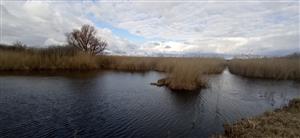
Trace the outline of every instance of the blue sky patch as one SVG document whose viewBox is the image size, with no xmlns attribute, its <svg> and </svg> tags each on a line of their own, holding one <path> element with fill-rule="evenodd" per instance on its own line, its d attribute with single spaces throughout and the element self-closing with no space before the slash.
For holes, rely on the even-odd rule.
<svg viewBox="0 0 300 138">
<path fill-rule="evenodd" d="M 113 34 L 122 38 L 126 38 L 130 41 L 140 43 L 144 42 L 147 40 L 144 37 L 133 34 L 128 31 L 127 30 L 115 27 L 108 23 L 100 20 L 97 20 L 95 16 L 92 14 L 88 14 L 88 16 L 93 22 L 96 26 L 96 27 L 101 28 L 107 28 L 111 30 Z"/>
</svg>

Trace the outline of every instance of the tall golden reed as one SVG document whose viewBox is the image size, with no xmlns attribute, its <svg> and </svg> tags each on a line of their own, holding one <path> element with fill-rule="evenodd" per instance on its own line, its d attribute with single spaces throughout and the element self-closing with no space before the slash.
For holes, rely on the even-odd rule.
<svg viewBox="0 0 300 138">
<path fill-rule="evenodd" d="M 230 61 L 228 66 L 231 73 L 239 75 L 249 77 L 262 78 L 282 80 L 300 80 L 300 59 L 298 58 L 257 58 L 255 59 L 235 59 Z"/>
<path fill-rule="evenodd" d="M 159 85 L 165 85 L 171 89 L 178 90 L 193 90 L 198 88 L 205 87 L 206 81 L 203 77 L 204 74 L 212 74 L 221 73 L 225 67 L 225 63 L 223 59 L 215 58 L 196 58 L 162 57 L 137 57 L 115 56 L 104 56 L 100 58 L 105 68 L 110 69 L 116 70 L 137 71 L 145 71 L 154 70 L 167 73 L 167 77 L 158 81 Z"/>
<path fill-rule="evenodd" d="M 92 56 L 73 49 L 57 47 L 53 48 L 43 49 L 8 50 L 0 49 L 0 70 L 80 70 L 103 69 L 107 69 L 127 71 L 135 72 L 140 71 L 148 71 L 153 70 L 167 73 L 167 77 L 161 80 L 160 83 L 174 90 L 192 90 L 206 86 L 206 81 L 203 77 L 204 74 L 213 74 L 222 72 L 225 66 L 223 59 L 215 58 L 189 58 L 167 57 L 140 57 L 118 56 Z"/>
<path fill-rule="evenodd" d="M 79 52 L 74 55 L 69 55 L 49 54 L 45 54 L 38 52 L 16 51 L 4 51 L 0 50 L 0 70 L 5 70 L 9 71 L 10 70 L 85 70 L 94 69 L 98 68 L 98 66 L 95 58 L 89 55 Z"/>
</svg>

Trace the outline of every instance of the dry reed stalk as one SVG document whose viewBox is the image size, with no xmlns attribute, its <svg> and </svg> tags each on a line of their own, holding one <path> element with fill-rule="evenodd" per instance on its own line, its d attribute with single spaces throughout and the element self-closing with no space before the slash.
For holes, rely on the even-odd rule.
<svg viewBox="0 0 300 138">
<path fill-rule="evenodd" d="M 229 70 L 231 73 L 239 75 L 248 77 L 261 78 L 273 79 L 282 80 L 300 80 L 300 59 L 298 58 L 262 58 L 260 59 L 235 59 L 229 62 Z"/>
</svg>

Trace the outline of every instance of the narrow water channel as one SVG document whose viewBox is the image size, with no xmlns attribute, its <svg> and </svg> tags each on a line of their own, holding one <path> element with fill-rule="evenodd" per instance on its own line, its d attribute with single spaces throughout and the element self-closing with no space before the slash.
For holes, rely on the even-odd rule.
<svg viewBox="0 0 300 138">
<path fill-rule="evenodd" d="M 51 75 L 37 74 L 8 74 L 0 76 L 0 137 L 71 137 L 75 136 L 84 137 L 147 137 L 151 138 L 156 137 L 207 137 L 217 133 L 222 133 L 223 129 L 222 125 L 227 122 L 232 122 L 242 118 L 258 115 L 266 111 L 272 110 L 287 104 L 289 100 L 300 95 L 300 83 L 292 81 L 275 81 L 269 80 L 249 79 L 230 74 L 226 69 L 222 74 L 209 77 L 210 87 L 197 92 L 189 93 L 172 92 L 163 87 L 156 87 L 148 84 L 163 77 L 164 75 L 156 72 L 140 73 L 129 73 L 108 71 L 83 73 L 51 73 Z"/>
</svg>

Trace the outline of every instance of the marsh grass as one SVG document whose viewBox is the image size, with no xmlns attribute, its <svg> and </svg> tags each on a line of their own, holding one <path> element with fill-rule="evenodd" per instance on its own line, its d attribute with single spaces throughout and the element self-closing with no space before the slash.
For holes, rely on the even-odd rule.
<svg viewBox="0 0 300 138">
<path fill-rule="evenodd" d="M 122 56 L 98 56 L 98 63 L 102 65 L 102 68 L 108 69 L 125 71 L 134 72 L 141 72 L 153 70 L 156 65 L 158 61 L 158 58 L 154 57 L 140 57 Z"/>
<path fill-rule="evenodd" d="M 0 70 L 6 71 L 19 70 L 76 70 L 86 70 L 99 68 L 96 61 L 96 58 L 89 55 L 76 50 L 70 47 L 52 47 L 45 49 L 23 48 L 3 48 L 3 45 L 0 49 Z"/>
<path fill-rule="evenodd" d="M 153 70 L 166 73 L 166 78 L 161 79 L 159 83 L 175 90 L 192 90 L 206 86 L 206 81 L 203 76 L 205 74 L 212 74 L 221 73 L 225 67 L 224 60 L 217 58 L 189 58 L 167 57 L 141 57 L 119 56 L 93 56 L 86 54 L 71 47 L 63 47 L 59 46 L 46 48 L 42 49 L 7 46 L 0 46 L 0 70 L 4 71 L 23 70 L 31 71 L 32 70 L 86 70 L 105 69 L 135 72 L 143 72 Z"/>
<path fill-rule="evenodd" d="M 234 59 L 230 61 L 229 62 L 228 66 L 231 73 L 247 77 L 260 78 L 272 79 L 281 80 L 300 80 L 300 58 L 263 58 L 259 59 Z"/>
<path fill-rule="evenodd" d="M 135 57 L 113 56 L 105 56 L 100 60 L 106 64 L 105 68 L 110 69 L 116 70 L 133 71 L 131 72 L 140 71 L 146 71 L 153 70 L 163 72 L 167 74 L 166 78 L 160 79 L 157 83 L 159 86 L 164 85 L 174 90 L 196 90 L 194 89 L 205 87 L 207 81 L 203 78 L 204 74 L 214 74 L 221 73 L 225 67 L 225 63 L 223 59 L 215 58 L 189 58 L 167 57 Z"/>
<path fill-rule="evenodd" d="M 170 64 L 162 64 L 162 67 L 158 66 L 157 68 L 159 68 L 166 72 L 168 72 L 168 76 L 163 80 L 160 80 L 164 83 L 170 88 L 176 90 L 193 90 L 199 88 L 206 87 L 207 85 L 207 81 L 204 77 L 205 74 L 217 74 L 222 72 L 225 67 L 224 63 L 222 59 L 212 58 L 184 58 L 180 59 L 180 58 L 176 61 L 171 62 L 173 61 L 165 62 Z M 177 59 L 169 59 L 171 60 L 175 60 Z M 165 71 L 164 69 L 165 66 Z"/>
<path fill-rule="evenodd" d="M 271 112 L 267 112 L 260 116 L 259 116 L 252 118 L 242 120 L 233 124 L 228 124 L 224 125 L 225 133 L 223 137 L 278 137 L 300 137 L 300 100 L 299 98 L 291 101 L 290 101 L 289 105 Z"/>
</svg>

